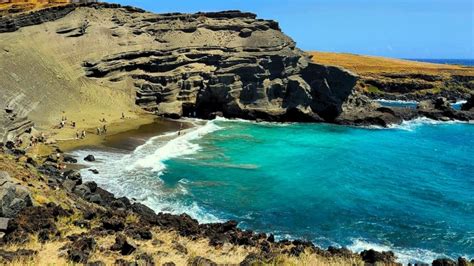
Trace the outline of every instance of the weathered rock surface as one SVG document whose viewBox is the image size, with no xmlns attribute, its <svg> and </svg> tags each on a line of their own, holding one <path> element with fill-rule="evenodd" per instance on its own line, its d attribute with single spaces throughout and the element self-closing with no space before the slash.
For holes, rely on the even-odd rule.
<svg viewBox="0 0 474 266">
<path fill-rule="evenodd" d="M 472 94 L 471 94 L 467 101 L 467 102 L 462 105 L 462 110 L 467 111 L 469 111 L 474 112 L 474 93 Z"/>
<path fill-rule="evenodd" d="M 27 207 L 32 205 L 30 193 L 26 187 L 19 185 L 11 178 L 7 172 L 0 171 L 0 217 L 4 217 L 11 218 L 15 217 L 18 213 Z"/>
<path fill-rule="evenodd" d="M 465 110 L 457 111 L 459 110 L 454 110 L 446 98 L 441 97 L 431 100 L 421 101 L 418 106 L 417 109 L 419 116 L 427 117 L 435 120 L 446 121 L 454 120 L 463 121 L 470 121 L 474 120 L 474 112 L 469 110 Z"/>
<path fill-rule="evenodd" d="M 293 41 L 281 32 L 277 22 L 257 19 L 255 14 L 234 11 L 188 14 L 166 14 L 160 15 L 145 13 L 133 17 L 123 18 L 127 14 L 118 12 L 113 18 L 121 31 L 130 31 L 134 34 L 145 34 L 153 38 L 154 42 L 145 49 L 136 50 L 105 56 L 99 60 L 85 61 L 84 66 L 88 77 L 118 81 L 128 78 L 133 79 L 136 90 L 136 103 L 146 109 L 167 117 L 195 116 L 203 118 L 211 118 L 217 112 L 229 117 L 283 121 L 332 121 L 342 112 L 342 104 L 353 91 L 357 77 L 351 73 L 339 68 L 314 64 L 307 55 L 298 49 Z"/>
</svg>

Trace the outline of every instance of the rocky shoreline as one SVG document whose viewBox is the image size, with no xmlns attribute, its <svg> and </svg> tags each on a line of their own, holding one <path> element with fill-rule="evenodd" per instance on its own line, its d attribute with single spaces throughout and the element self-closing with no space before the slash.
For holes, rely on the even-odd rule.
<svg viewBox="0 0 474 266">
<path fill-rule="evenodd" d="M 62 240 L 63 245 L 56 253 L 71 262 L 92 265 L 105 265 L 102 261 L 90 261 L 93 253 L 107 252 L 104 247 L 97 245 L 96 238 L 107 236 L 114 239 L 113 245 L 107 248 L 124 256 L 137 254 L 132 260 L 117 259 L 114 265 L 155 265 L 152 254 L 140 254 L 134 251 L 139 248 L 133 241 L 152 241 L 155 230 L 176 232 L 180 236 L 195 241 L 205 239 L 211 247 L 218 249 L 226 245 L 239 246 L 253 249 L 240 263 L 240 265 L 252 265 L 264 263 L 276 263 L 281 255 L 298 258 L 304 254 L 311 254 L 323 258 L 352 260 L 367 265 L 399 265 L 393 252 L 379 252 L 372 250 L 366 250 L 358 254 L 344 248 L 329 247 L 328 249 L 322 249 L 305 240 L 284 240 L 276 241 L 273 235 L 239 229 L 237 221 L 228 221 L 224 223 L 200 224 L 186 214 L 176 215 L 164 213 L 156 213 L 148 207 L 125 197 L 117 198 L 111 193 L 100 187 L 94 182 L 83 182 L 80 173 L 75 170 L 62 170 L 57 167 L 60 160 L 73 164 L 78 160 L 59 151 L 41 160 L 37 161 L 25 155 L 23 151 L 8 145 L 0 151 L 0 163 L 11 162 L 28 172 L 36 175 L 22 178 L 27 185 L 21 185 L 6 172 L 0 172 L 2 181 L 0 202 L 3 217 L 1 221 L 1 246 L 5 247 L 13 244 L 18 246 L 25 245 L 36 235 L 41 243 Z M 66 207 L 58 202 L 40 203 L 32 197 L 28 187 L 34 187 L 33 178 L 42 185 L 46 186 L 50 189 L 63 192 L 68 203 Z M 0 261 L 4 263 L 34 258 L 37 252 L 29 249 L 5 250 L 0 249 Z M 57 221 L 65 217 L 70 217 L 72 225 L 82 229 L 80 234 L 68 234 L 58 230 Z M 447 259 L 440 259 L 433 261 L 432 265 L 469 265 L 467 259 L 459 258 L 457 262 Z M 200 254 L 190 261 L 188 265 L 218 265 Z M 94 160 L 94 155 L 79 160 Z M 177 246 L 184 253 L 186 248 Z M 129 219 L 130 215 L 134 215 L 135 219 Z M 162 265 L 175 265 L 170 262 Z"/>
</svg>

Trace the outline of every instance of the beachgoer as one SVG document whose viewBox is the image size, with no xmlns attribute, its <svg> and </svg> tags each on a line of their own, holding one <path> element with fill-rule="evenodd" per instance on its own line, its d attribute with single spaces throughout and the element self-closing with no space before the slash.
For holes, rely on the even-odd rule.
<svg viewBox="0 0 474 266">
<path fill-rule="evenodd" d="M 76 126 L 76 122 L 72 122 L 72 127 L 75 128 Z"/>
<path fill-rule="evenodd" d="M 103 125 L 103 133 L 106 134 L 107 132 L 107 130 L 106 125 Z"/>
<path fill-rule="evenodd" d="M 81 138 L 85 138 L 86 137 L 86 133 L 84 129 L 81 134 Z"/>
<path fill-rule="evenodd" d="M 80 135 L 79 131 L 76 131 L 76 140 L 80 138 Z"/>
<path fill-rule="evenodd" d="M 97 135 L 101 135 L 101 129 L 99 128 L 95 129 L 97 130 Z"/>
<path fill-rule="evenodd" d="M 125 119 L 125 116 L 123 112 L 122 113 L 121 119 Z"/>
</svg>

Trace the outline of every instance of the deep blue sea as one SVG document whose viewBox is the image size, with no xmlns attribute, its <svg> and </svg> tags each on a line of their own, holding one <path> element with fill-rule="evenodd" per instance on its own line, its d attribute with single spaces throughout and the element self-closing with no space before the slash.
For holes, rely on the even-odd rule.
<svg viewBox="0 0 474 266">
<path fill-rule="evenodd" d="M 305 238 L 320 246 L 345 246 L 355 251 L 371 248 L 378 250 L 394 250 L 403 263 L 419 261 L 430 262 L 435 258 L 447 256 L 454 258 L 459 256 L 474 257 L 474 125 L 458 123 L 439 124 L 423 118 L 388 129 L 359 128 L 322 124 L 280 124 L 219 120 L 207 122 L 199 121 L 201 125 L 182 134 L 170 133 L 152 138 L 131 153 L 117 150 L 76 151 L 78 157 L 92 152 L 99 161 L 88 165 L 99 170 L 100 175 L 94 175 L 85 169 L 82 173 L 85 180 L 93 180 L 120 196 L 133 197 L 158 211 L 177 213 L 186 212 L 202 222 L 210 222 L 236 219 L 240 227 L 265 232 L 271 232 L 280 238 Z"/>
<path fill-rule="evenodd" d="M 446 64 L 459 65 L 470 66 L 474 66 L 474 59 L 406 59 L 409 60 L 423 62 L 433 63 L 440 64 Z"/>
</svg>

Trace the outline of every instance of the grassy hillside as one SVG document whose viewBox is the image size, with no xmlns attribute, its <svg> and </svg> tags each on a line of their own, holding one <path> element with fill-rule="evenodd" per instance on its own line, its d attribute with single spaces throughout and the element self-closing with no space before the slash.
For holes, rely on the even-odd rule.
<svg viewBox="0 0 474 266">
<path fill-rule="evenodd" d="M 341 66 L 359 75 L 360 77 L 359 88 L 373 98 L 410 99 L 418 100 L 436 97 L 440 96 L 447 97 L 451 100 L 467 99 L 474 90 L 474 68 L 470 67 L 455 65 L 437 64 L 371 56 L 358 55 L 345 53 L 313 52 L 308 53 L 313 56 L 313 62 L 328 65 Z"/>
<path fill-rule="evenodd" d="M 437 64 L 411 61 L 407 60 L 396 59 L 372 56 L 360 55 L 345 53 L 313 52 L 309 52 L 313 57 L 313 61 L 319 63 L 329 65 L 338 65 L 355 72 L 360 75 L 365 75 L 396 72 L 397 73 L 418 73 L 423 74 L 450 75 L 454 74 L 459 75 L 469 75 L 474 76 L 474 68 L 455 65 Z"/>
</svg>

